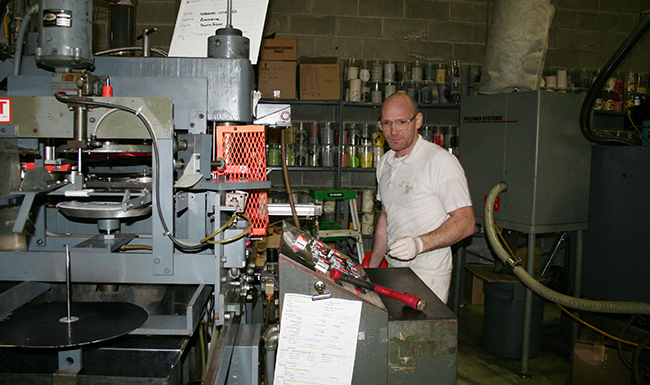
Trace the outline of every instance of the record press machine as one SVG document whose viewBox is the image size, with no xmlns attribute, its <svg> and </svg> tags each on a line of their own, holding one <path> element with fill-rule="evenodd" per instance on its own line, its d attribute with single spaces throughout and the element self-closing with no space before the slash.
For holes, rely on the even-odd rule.
<svg viewBox="0 0 650 385">
<path fill-rule="evenodd" d="M 0 98 L 0 164 L 2 179 L 0 195 L 0 383 L 63 383 L 73 378 L 76 383 L 111 383 L 137 382 L 181 384 L 202 376 L 201 364 L 208 354 L 207 343 L 211 331 L 243 315 L 247 298 L 252 296 L 251 237 L 264 235 L 268 218 L 264 124 L 273 118 L 276 125 L 290 125 L 290 112 L 266 114 L 254 124 L 253 78 L 248 39 L 229 25 L 208 38 L 208 59 L 96 55 L 92 54 L 93 1 L 45 1 L 30 9 L 31 22 L 38 31 L 38 46 L 24 49 L 34 54 L 5 61 L 0 67 L 7 80 L 7 90 Z M 129 333 L 116 344 L 106 342 Z"/>
</svg>

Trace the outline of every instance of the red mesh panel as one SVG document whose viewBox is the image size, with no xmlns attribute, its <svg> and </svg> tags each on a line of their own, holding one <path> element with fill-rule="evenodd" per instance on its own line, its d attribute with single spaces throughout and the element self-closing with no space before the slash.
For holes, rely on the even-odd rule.
<svg viewBox="0 0 650 385">
<path fill-rule="evenodd" d="M 218 180 L 235 182 L 251 182 L 266 181 L 265 126 L 219 126 L 215 135 L 216 159 L 222 158 L 226 164 L 225 169 L 215 172 L 220 176 L 227 176 L 227 180 L 220 178 Z"/>
<path fill-rule="evenodd" d="M 220 126 L 216 128 L 215 137 L 216 159 L 223 159 L 226 165 L 224 169 L 213 171 L 217 176 L 217 180 L 228 182 L 257 182 L 266 181 L 265 126 Z M 251 190 L 245 212 L 252 222 L 251 234 L 255 236 L 265 236 L 268 222 L 267 190 Z"/>
<path fill-rule="evenodd" d="M 266 190 L 251 190 L 250 193 L 247 206 L 245 212 L 252 222 L 251 234 L 255 236 L 265 236 L 267 227 L 269 221 L 268 217 L 267 194 Z"/>
</svg>

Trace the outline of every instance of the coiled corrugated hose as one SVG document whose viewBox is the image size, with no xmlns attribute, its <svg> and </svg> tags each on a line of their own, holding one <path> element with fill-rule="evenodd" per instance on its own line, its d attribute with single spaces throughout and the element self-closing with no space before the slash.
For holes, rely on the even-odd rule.
<svg viewBox="0 0 650 385">
<path fill-rule="evenodd" d="M 566 307 L 584 311 L 603 313 L 626 314 L 639 314 L 650 315 L 650 303 L 638 302 L 623 302 L 590 300 L 573 297 L 559 293 L 548 288 L 529 275 L 523 267 L 517 265 L 515 260 L 508 253 L 502 245 L 497 236 L 496 228 L 494 221 L 493 209 L 496 199 L 500 193 L 507 190 L 508 186 L 506 182 L 501 182 L 492 188 L 485 201 L 484 216 L 486 234 L 490 243 L 498 257 L 504 264 L 511 267 L 516 277 L 529 289 L 540 296 L 548 300 Z"/>
</svg>

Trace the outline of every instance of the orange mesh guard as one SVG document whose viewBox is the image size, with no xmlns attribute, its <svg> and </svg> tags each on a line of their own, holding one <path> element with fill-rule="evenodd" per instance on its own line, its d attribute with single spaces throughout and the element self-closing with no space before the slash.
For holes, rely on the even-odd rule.
<svg viewBox="0 0 650 385">
<path fill-rule="evenodd" d="M 215 134 L 216 159 L 222 158 L 227 166 L 222 170 L 215 170 L 217 180 L 228 182 L 257 182 L 266 181 L 265 126 L 217 126 Z M 252 222 L 251 234 L 255 236 L 265 236 L 268 222 L 267 190 L 251 190 L 245 212 Z"/>
</svg>

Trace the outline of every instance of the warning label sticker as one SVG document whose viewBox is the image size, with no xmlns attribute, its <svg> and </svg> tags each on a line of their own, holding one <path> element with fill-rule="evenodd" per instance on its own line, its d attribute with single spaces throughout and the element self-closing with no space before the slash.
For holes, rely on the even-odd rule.
<svg viewBox="0 0 650 385">
<path fill-rule="evenodd" d="M 12 118 L 11 115 L 11 99 L 0 99 L 0 124 L 4 124 L 11 123 Z"/>
</svg>

